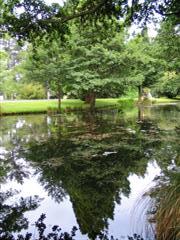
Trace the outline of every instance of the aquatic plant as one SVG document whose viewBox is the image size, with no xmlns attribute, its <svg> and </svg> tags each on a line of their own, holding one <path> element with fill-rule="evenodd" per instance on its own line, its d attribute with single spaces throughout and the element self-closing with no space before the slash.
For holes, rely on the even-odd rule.
<svg viewBox="0 0 180 240">
<path fill-rule="evenodd" d="M 150 208 L 148 212 L 147 216 L 152 216 L 149 218 L 149 222 L 154 223 L 155 223 L 155 227 L 156 237 L 157 240 L 176 240 L 180 239 L 180 183 L 180 175 L 178 171 L 174 171 L 168 172 L 159 179 L 158 183 L 155 187 L 151 189 L 150 193 L 151 199 L 152 197 Z"/>
</svg>

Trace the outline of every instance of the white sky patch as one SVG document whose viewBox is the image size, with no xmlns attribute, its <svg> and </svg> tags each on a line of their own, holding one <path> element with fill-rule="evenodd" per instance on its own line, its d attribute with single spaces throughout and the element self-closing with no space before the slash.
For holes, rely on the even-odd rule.
<svg viewBox="0 0 180 240">
<path fill-rule="evenodd" d="M 157 26 L 156 26 L 153 24 L 148 24 L 148 33 L 149 37 L 153 37 L 152 38 L 156 37 L 157 33 L 157 29 L 158 31 L 157 27 Z M 159 24 L 158 27 L 159 28 Z"/>
<path fill-rule="evenodd" d="M 158 28 L 160 27 L 158 23 L 158 26 L 155 26 L 152 22 L 151 24 L 147 24 L 148 30 L 148 34 L 150 38 L 152 38 L 156 37 Z M 132 36 L 137 34 L 141 32 L 142 29 L 140 28 L 136 25 L 132 25 L 129 29 L 129 34 Z"/>
<path fill-rule="evenodd" d="M 45 3 L 49 5 L 51 5 L 53 3 L 57 3 L 62 6 L 63 5 L 64 5 L 65 0 L 64 1 L 62 0 L 45 0 Z"/>
</svg>

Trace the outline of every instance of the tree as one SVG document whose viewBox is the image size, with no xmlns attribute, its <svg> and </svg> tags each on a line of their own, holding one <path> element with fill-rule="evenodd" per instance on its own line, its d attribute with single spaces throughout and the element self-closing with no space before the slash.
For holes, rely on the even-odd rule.
<svg viewBox="0 0 180 240">
<path fill-rule="evenodd" d="M 3 90 L 3 85 L 7 71 L 8 71 L 7 67 L 7 63 L 8 55 L 6 52 L 1 50 L 0 53 L 0 64 L 1 68 L 0 75 L 0 90 L 1 94 Z"/>
<path fill-rule="evenodd" d="M 109 19 L 113 16 L 118 19 L 124 19 L 126 24 L 135 23 L 143 23 L 149 20 L 155 19 L 155 14 L 159 14 L 163 19 L 173 15 L 177 20 L 179 16 L 180 4 L 178 0 L 157 0 L 145 1 L 133 0 L 131 4 L 126 0 L 99 0 L 67 1 L 62 7 L 58 4 L 46 5 L 43 0 L 22 0 L 24 1 L 16 0 L 0 2 L 1 16 L 0 20 L 1 26 L 1 33 L 5 32 L 9 32 L 20 39 L 33 41 L 35 38 L 44 36 L 46 34 L 51 35 L 55 30 L 59 33 L 61 37 L 68 31 L 68 27 L 67 23 L 73 19 L 77 19 L 83 21 L 96 21 L 97 19 L 103 21 L 106 15 Z"/>
<path fill-rule="evenodd" d="M 164 95 L 170 97 L 176 97 L 180 92 L 180 63 L 179 58 L 180 50 L 179 48 L 180 44 L 180 40 L 179 36 L 180 32 L 179 25 L 174 22 L 174 19 L 171 18 L 162 24 L 156 39 L 155 40 L 155 54 L 154 52 L 155 57 L 159 59 L 159 62 L 161 62 L 161 65 L 159 77 L 157 84 L 154 85 L 155 91 L 156 93 Z"/>
<path fill-rule="evenodd" d="M 49 89 L 53 90 L 56 94 L 58 98 L 58 108 L 60 111 L 61 105 L 61 100 L 63 92 L 62 86 L 63 86 L 66 81 L 67 74 L 68 70 L 68 64 L 67 66 L 69 56 L 67 51 L 68 47 L 64 46 L 62 46 L 60 42 L 56 39 L 54 39 L 50 44 L 45 41 L 41 42 L 43 43 L 37 47 L 35 51 L 29 47 L 29 53 L 26 60 L 22 63 L 21 68 L 22 72 L 24 75 L 25 81 L 37 82 L 41 83 L 48 89 Z"/>
<path fill-rule="evenodd" d="M 26 59 L 20 68 L 24 79 L 36 81 L 43 83 L 43 84 L 56 92 L 59 100 L 59 108 L 60 106 L 60 100 L 63 94 L 64 93 L 76 97 L 81 98 L 90 104 L 91 109 L 94 108 L 96 96 L 100 96 L 114 94 L 119 95 L 123 93 L 125 86 L 122 76 L 124 75 L 126 67 L 124 63 L 126 60 L 123 52 L 125 48 L 125 33 L 115 33 L 121 27 L 118 22 L 114 21 L 114 25 L 106 30 L 102 28 L 102 23 L 98 23 L 99 32 L 95 34 L 95 26 L 90 28 L 82 29 L 78 29 L 75 25 L 71 25 L 71 34 L 66 37 L 67 43 L 65 44 L 56 38 L 50 43 L 45 40 L 33 51 L 33 49 L 29 48 L 29 53 Z M 111 22 L 107 20 L 107 25 L 110 26 Z M 111 40 L 113 34 L 115 38 Z"/>
<path fill-rule="evenodd" d="M 71 57 L 69 63 L 69 76 L 71 79 L 71 85 L 68 86 L 67 90 L 70 94 L 81 98 L 90 104 L 90 108 L 93 109 L 95 105 L 95 101 L 96 97 L 105 96 L 119 96 L 125 91 L 126 85 L 123 78 L 126 73 L 126 69 L 125 40 L 125 32 L 120 33 L 118 29 L 122 26 L 115 21 L 111 28 L 104 30 L 101 23 L 98 24 L 100 29 L 97 34 L 94 27 L 79 30 L 75 27 L 72 32 L 73 37 L 71 40 Z M 112 24 L 107 21 L 107 25 Z M 112 40 L 112 36 L 114 37 Z"/>
<path fill-rule="evenodd" d="M 0 54 L 0 66 L 1 70 L 0 75 L 0 92 L 2 92 L 5 98 L 12 99 L 16 97 L 18 90 L 18 77 L 19 77 L 15 69 L 19 62 L 19 54 L 22 50 L 20 46 L 18 45 L 16 40 L 9 37 L 11 36 L 5 34 L 4 38 L 0 38 L 0 45 L 1 49 Z"/>
<path fill-rule="evenodd" d="M 157 81 L 158 77 L 159 66 L 159 62 L 158 58 L 155 57 L 153 51 L 154 45 L 154 41 L 151 41 L 148 36 L 147 32 L 147 28 L 145 28 L 142 34 L 136 36 L 127 43 L 127 54 L 129 61 L 129 71 L 126 78 L 126 82 L 133 87 L 137 87 L 138 88 L 139 100 L 141 99 L 142 93 L 142 88 L 151 86 Z"/>
<path fill-rule="evenodd" d="M 2 93 L 5 97 L 6 98 L 10 98 L 8 99 L 14 98 L 16 94 L 17 84 L 14 78 L 14 76 L 13 67 L 10 67 L 10 53 L 7 51 L 3 49 L 0 52 L 0 71 L 0 93 Z"/>
</svg>

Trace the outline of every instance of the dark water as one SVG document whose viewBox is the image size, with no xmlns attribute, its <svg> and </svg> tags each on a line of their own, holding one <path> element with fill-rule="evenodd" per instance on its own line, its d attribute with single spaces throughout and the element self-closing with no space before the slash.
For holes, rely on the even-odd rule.
<svg viewBox="0 0 180 240">
<path fill-rule="evenodd" d="M 154 178 L 171 168 L 179 166 L 180 162 L 178 153 L 179 149 L 180 115 L 180 106 L 174 105 L 149 107 L 139 110 L 137 108 L 121 111 L 114 110 L 106 112 L 76 114 L 72 113 L 59 116 L 33 115 L 4 117 L 0 118 L 0 182 L 1 186 L 0 205 L 0 229 L 11 232 L 25 232 L 26 229 L 36 235 L 34 223 L 42 213 L 46 214 L 47 231 L 55 224 L 60 225 L 63 230 L 69 232 L 74 225 L 79 228 L 76 239 L 95 239 L 101 232 L 105 232 L 109 235 L 123 239 L 135 232 L 144 235 L 147 228 L 144 211 L 147 207 L 146 200 L 142 202 L 142 194 L 155 184 Z"/>
</svg>

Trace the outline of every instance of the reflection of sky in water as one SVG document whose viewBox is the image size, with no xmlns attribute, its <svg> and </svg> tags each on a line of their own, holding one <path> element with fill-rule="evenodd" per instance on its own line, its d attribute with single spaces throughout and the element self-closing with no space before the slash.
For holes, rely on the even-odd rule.
<svg viewBox="0 0 180 240">
<path fill-rule="evenodd" d="M 40 216 L 42 213 L 46 213 L 46 218 L 44 222 L 47 224 L 47 230 L 50 229 L 54 225 L 58 225 L 63 229 L 61 230 L 69 232 L 71 231 L 73 226 L 78 226 L 73 210 L 72 205 L 68 196 L 59 204 L 54 201 L 53 200 L 46 192 L 42 186 L 38 183 L 38 176 L 33 176 L 33 171 L 31 168 L 32 178 L 26 179 L 24 179 L 24 181 L 23 185 L 16 183 L 18 182 L 9 181 L 6 185 L 1 187 L 1 191 L 5 191 L 11 189 L 15 189 L 19 191 L 19 194 L 17 194 L 13 197 L 12 197 L 10 201 L 6 201 L 9 203 L 12 203 L 19 199 L 22 195 L 25 198 L 29 196 L 31 196 L 38 195 L 42 200 L 39 207 L 35 210 L 27 212 L 23 215 L 26 217 L 30 220 L 30 225 L 28 231 L 34 234 L 35 234 L 35 229 L 34 224 Z M 26 234 L 27 229 L 21 232 Z M 78 233 L 77 231 L 77 235 L 78 237 Z"/>
<path fill-rule="evenodd" d="M 121 205 L 116 205 L 115 210 L 114 221 L 109 221 L 110 225 L 109 228 L 109 232 L 115 237 L 123 236 L 123 237 L 127 236 L 127 234 L 131 235 L 136 232 L 136 233 L 141 234 L 141 231 L 144 224 L 144 220 L 141 215 L 142 211 L 141 206 L 136 209 L 137 205 L 142 198 L 142 196 L 149 188 L 153 186 L 153 180 L 155 176 L 159 175 L 161 171 L 159 167 L 158 167 L 156 163 L 149 163 L 147 169 L 146 173 L 144 177 L 140 177 L 135 174 L 130 175 L 128 179 L 130 182 L 130 186 L 131 192 L 128 198 L 124 196 L 122 196 Z"/>
<path fill-rule="evenodd" d="M 116 204 L 114 214 L 114 220 L 109 220 L 109 228 L 108 232 L 115 237 L 126 238 L 127 234 L 132 235 L 134 232 L 141 233 L 142 228 L 143 224 L 143 219 L 141 219 L 141 208 L 136 209 L 136 205 L 145 191 L 152 186 L 154 177 L 160 174 L 160 169 L 156 163 L 149 163 L 147 169 L 146 173 L 144 177 L 140 177 L 135 174 L 130 175 L 128 179 L 130 183 L 131 192 L 129 198 L 122 195 L 121 198 L 121 205 Z M 34 223 L 39 217 L 42 213 L 46 213 L 46 218 L 45 223 L 47 223 L 47 228 L 51 229 L 54 224 L 58 225 L 65 231 L 70 232 L 73 226 L 78 226 L 73 210 L 71 202 L 68 196 L 59 204 L 57 203 L 49 196 L 47 194 L 43 188 L 38 182 L 38 176 L 33 177 L 25 180 L 23 185 L 10 181 L 6 186 L 2 186 L 1 190 L 16 189 L 20 191 L 19 196 L 27 197 L 37 195 L 43 199 L 40 205 L 36 210 L 25 213 L 25 217 L 30 218 L 30 226 L 29 231 L 35 234 L 34 232 L 35 230 Z M 76 239 L 87 239 L 87 237 L 81 235 L 78 231 L 77 233 Z M 10 200 L 18 200 L 18 195 L 16 195 Z"/>
</svg>

